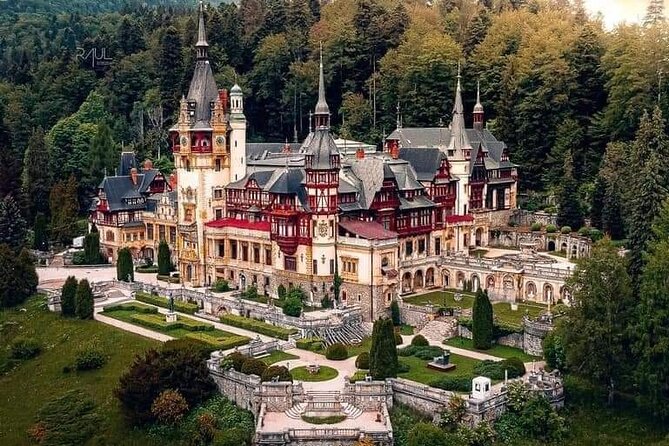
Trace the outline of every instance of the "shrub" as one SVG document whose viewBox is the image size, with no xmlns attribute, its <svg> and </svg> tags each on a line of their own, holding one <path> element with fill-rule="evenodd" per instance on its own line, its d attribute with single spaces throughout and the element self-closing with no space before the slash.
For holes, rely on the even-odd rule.
<svg viewBox="0 0 669 446">
<path fill-rule="evenodd" d="M 317 337 L 298 339 L 296 342 L 296 347 L 298 348 L 315 352 L 322 350 L 323 346 L 323 343 L 321 339 Z"/>
<path fill-rule="evenodd" d="M 84 445 L 99 431 L 100 425 L 104 420 L 97 412 L 95 403 L 89 395 L 80 390 L 72 390 L 59 397 L 48 402 L 37 411 L 36 424 L 27 432 L 32 439 L 42 445 Z"/>
<path fill-rule="evenodd" d="M 413 346 L 413 345 L 398 350 L 398 355 L 406 357 L 407 356 L 414 356 L 420 359 L 429 360 L 434 358 L 443 354 L 443 349 L 437 346 Z"/>
<path fill-rule="evenodd" d="M 286 295 L 286 289 L 284 285 L 282 284 L 280 284 L 277 289 L 277 292 L 279 300 L 281 300 L 285 299 Z"/>
<path fill-rule="evenodd" d="M 75 298 L 76 298 L 76 314 L 79 319 L 93 319 L 94 307 L 94 297 L 89 283 L 87 279 L 82 279 L 77 286 Z"/>
<path fill-rule="evenodd" d="M 179 317 L 176 322 L 168 322 L 165 320 L 163 315 L 155 314 L 134 314 L 129 317 L 134 323 L 162 331 L 181 329 L 193 332 L 202 331 L 214 331 L 214 325 L 186 318 Z"/>
<path fill-rule="evenodd" d="M 549 233 L 556 233 L 558 230 L 557 226 L 552 224 L 550 224 L 546 226 L 546 232 Z"/>
<path fill-rule="evenodd" d="M 401 324 L 400 310 L 398 302 L 396 300 L 392 300 L 390 308 L 391 312 L 391 318 L 393 322 L 393 325 L 398 326 L 402 325 Z"/>
<path fill-rule="evenodd" d="M 274 326 L 258 320 L 230 314 L 226 314 L 220 317 L 220 321 L 225 324 L 245 329 L 269 336 L 279 338 L 287 341 L 290 335 L 297 333 L 297 329 L 290 329 Z"/>
<path fill-rule="evenodd" d="M 570 234 L 572 232 L 572 228 L 569 226 L 563 226 L 560 231 L 563 234 Z"/>
<path fill-rule="evenodd" d="M 578 230 L 578 234 L 581 236 L 586 237 L 590 236 L 591 228 L 587 227 L 588 226 L 583 226 Z"/>
<path fill-rule="evenodd" d="M 447 377 L 439 378 L 429 383 L 430 386 L 449 391 L 460 392 L 467 392 L 471 391 L 472 385 L 472 377 L 466 376 L 449 376 Z"/>
<path fill-rule="evenodd" d="M 136 313 L 149 314 L 158 314 L 158 308 L 146 306 L 138 303 L 124 303 L 120 304 L 116 304 L 103 307 L 103 312 L 110 313 L 108 312 L 123 311 L 131 311 Z"/>
<path fill-rule="evenodd" d="M 395 344 L 397 345 L 401 345 L 403 344 L 403 340 L 402 337 L 399 332 L 396 331 L 394 334 Z"/>
<path fill-rule="evenodd" d="M 213 291 L 218 292 L 226 292 L 230 291 L 230 287 L 228 281 L 227 281 L 223 279 L 219 279 L 214 283 L 213 290 Z"/>
<path fill-rule="evenodd" d="M 593 242 L 596 242 L 602 239 L 604 235 L 603 235 L 602 231 L 598 230 L 599 229 L 592 228 L 589 235 L 590 237 Z"/>
<path fill-rule="evenodd" d="M 11 359 L 24 360 L 31 359 L 37 356 L 41 351 L 41 346 L 35 339 L 31 338 L 27 338 L 19 337 L 14 340 L 11 345 Z"/>
<path fill-rule="evenodd" d="M 536 222 L 531 224 L 531 231 L 540 231 L 542 226 L 541 225 L 540 223 Z"/>
<path fill-rule="evenodd" d="M 197 353 L 205 360 L 209 358 L 212 351 L 220 349 L 198 339 L 185 337 L 169 340 L 162 344 L 162 351 L 186 349 L 190 349 Z"/>
<path fill-rule="evenodd" d="M 419 334 L 412 339 L 411 344 L 412 346 L 416 346 L 420 347 L 429 346 L 429 342 L 427 340 L 423 335 Z"/>
<path fill-rule="evenodd" d="M 171 257 L 170 253 L 169 246 L 165 240 L 161 240 L 159 244 L 158 251 L 158 267 L 156 272 L 161 275 L 169 275 L 172 269 Z"/>
<path fill-rule="evenodd" d="M 84 251 L 83 250 L 81 251 L 77 251 L 72 254 L 72 264 L 77 265 L 85 265 L 87 264 L 86 259 L 86 255 Z"/>
<path fill-rule="evenodd" d="M 262 361 L 258 359 L 252 358 L 248 358 L 243 364 L 242 369 L 241 367 L 241 372 L 248 375 L 252 374 L 261 377 L 267 368 L 267 365 Z"/>
<path fill-rule="evenodd" d="M 88 346 L 81 349 L 76 353 L 75 360 L 75 368 L 79 371 L 98 369 L 104 366 L 107 361 L 107 357 L 100 349 L 95 346 Z"/>
<path fill-rule="evenodd" d="M 180 392 L 190 407 L 195 407 L 216 393 L 216 387 L 209 373 L 207 366 L 200 353 L 191 348 L 161 350 L 149 349 L 143 356 L 137 356 L 131 366 L 120 378 L 118 387 L 114 391 L 115 396 L 119 399 L 123 413 L 131 424 L 143 424 L 153 420 L 154 416 L 151 410 L 154 400 L 165 390 L 172 389 Z"/>
<path fill-rule="evenodd" d="M 165 308 L 169 308 L 169 300 L 163 297 L 142 292 L 135 292 L 135 298 L 136 300 Z M 180 301 L 175 299 L 174 303 L 174 307 L 175 311 L 184 313 L 193 314 L 199 310 L 199 306 L 196 304 Z"/>
<path fill-rule="evenodd" d="M 409 365 L 406 364 L 401 362 L 398 362 L 397 371 L 398 375 L 400 373 L 405 373 L 410 371 L 410 369 Z"/>
<path fill-rule="evenodd" d="M 190 339 L 199 341 L 206 344 L 210 347 L 217 350 L 226 350 L 245 345 L 249 343 L 249 338 L 241 335 L 232 335 L 219 337 L 215 334 L 209 334 L 209 332 L 198 331 L 198 332 L 187 333 L 185 337 Z"/>
<path fill-rule="evenodd" d="M 507 359 L 498 362 L 486 360 L 479 363 L 474 367 L 474 372 L 479 375 L 488 377 L 493 380 L 501 380 L 505 378 L 505 371 L 507 372 L 509 380 L 524 375 L 525 371 L 524 364 L 518 358 L 512 358 L 511 359 Z"/>
<path fill-rule="evenodd" d="M 238 352 L 233 352 L 226 356 L 226 359 L 230 359 L 232 361 L 232 365 L 233 369 L 241 373 L 244 363 L 250 358 Z"/>
<path fill-rule="evenodd" d="M 335 343 L 327 347 L 325 355 L 327 359 L 332 360 L 343 360 L 348 358 L 348 352 L 347 347 L 343 344 L 339 343 Z"/>
<path fill-rule="evenodd" d="M 158 271 L 158 267 L 156 266 L 137 266 L 135 269 L 136 272 L 141 273 L 157 273 Z"/>
<path fill-rule="evenodd" d="M 370 356 L 368 352 L 364 352 L 360 354 L 357 356 L 355 363 L 356 368 L 361 369 L 368 370 L 369 368 Z"/>
<path fill-rule="evenodd" d="M 325 309 L 334 307 L 333 306 L 333 302 L 329 297 L 329 295 L 325 295 L 321 300 L 321 307 Z"/>
<path fill-rule="evenodd" d="M 399 365 L 397 357 L 397 350 L 394 338 L 394 327 L 391 319 L 380 319 L 374 322 L 372 337 L 372 343 L 370 351 L 370 373 L 375 380 L 383 380 L 390 377 L 396 377 Z"/>
<path fill-rule="evenodd" d="M 493 339 L 493 310 L 486 291 L 479 289 L 476 294 L 475 300 L 473 305 L 472 314 L 472 332 L 473 344 L 475 349 L 487 349 L 491 348 Z"/>
<path fill-rule="evenodd" d="M 67 316 L 75 316 L 76 312 L 76 292 L 78 283 L 77 279 L 73 276 L 69 276 L 66 280 L 61 290 L 61 311 L 62 315 Z"/>
<path fill-rule="evenodd" d="M 526 372 L 524 364 L 520 359 L 516 357 L 512 357 L 501 361 L 502 367 L 507 370 L 509 378 L 514 378 L 523 376 Z"/>
<path fill-rule="evenodd" d="M 542 343 L 543 352 L 547 367 L 550 369 L 555 369 L 564 370 L 566 363 L 566 356 L 564 348 L 562 336 L 554 330 L 551 330 L 543 340 Z"/>
<path fill-rule="evenodd" d="M 248 445 L 249 437 L 248 433 L 241 429 L 237 428 L 232 428 L 220 431 L 215 434 L 212 446 L 233 446 Z"/>
<path fill-rule="evenodd" d="M 177 424 L 188 410 L 188 404 L 183 396 L 176 390 L 169 389 L 160 393 L 153 403 L 151 408 L 151 412 L 158 422 L 169 424 Z"/>
<path fill-rule="evenodd" d="M 134 274 L 132 258 L 131 251 L 127 248 L 121 248 L 118 252 L 116 270 L 117 268 L 117 280 L 129 282 L 130 281 L 134 281 Z"/>
<path fill-rule="evenodd" d="M 283 313 L 288 316 L 299 317 L 302 311 L 302 303 L 300 299 L 294 296 L 286 298 L 283 308 Z"/>
<path fill-rule="evenodd" d="M 158 281 L 162 281 L 167 282 L 174 284 L 179 284 L 180 280 L 178 276 L 173 275 L 173 276 L 168 275 L 164 275 L 158 274 L 156 277 Z"/>
<path fill-rule="evenodd" d="M 275 378 L 278 378 L 278 381 L 285 382 L 292 382 L 293 380 L 292 376 L 289 371 L 285 366 L 270 366 L 262 373 L 261 377 L 261 381 L 265 382 L 267 381 L 271 381 Z"/>
<path fill-rule="evenodd" d="M 243 298 L 253 300 L 258 298 L 259 297 L 257 287 L 252 285 L 250 286 L 249 286 L 242 292 L 242 296 Z"/>
</svg>

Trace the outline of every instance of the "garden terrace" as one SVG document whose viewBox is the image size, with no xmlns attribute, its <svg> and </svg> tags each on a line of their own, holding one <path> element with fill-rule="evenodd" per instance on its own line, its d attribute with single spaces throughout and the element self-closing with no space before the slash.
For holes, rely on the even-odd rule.
<svg viewBox="0 0 669 446">
<path fill-rule="evenodd" d="M 244 329 L 265 335 L 281 339 L 286 340 L 292 335 L 297 334 L 299 330 L 292 328 L 290 329 L 276 326 L 257 320 L 241 316 L 237 316 L 232 314 L 225 314 L 220 317 L 220 321 L 225 324 Z"/>
</svg>

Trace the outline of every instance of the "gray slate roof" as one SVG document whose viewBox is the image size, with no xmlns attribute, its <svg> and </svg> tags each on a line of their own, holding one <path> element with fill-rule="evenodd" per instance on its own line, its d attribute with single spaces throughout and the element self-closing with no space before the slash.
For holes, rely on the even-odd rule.
<svg viewBox="0 0 669 446">
<path fill-rule="evenodd" d="M 211 103 L 217 99 L 218 91 L 210 64 L 208 60 L 197 60 L 193 76 L 190 85 L 187 100 L 195 102 L 194 127 L 202 129 L 210 128 L 211 114 Z"/>
<path fill-rule="evenodd" d="M 313 159 L 311 167 L 313 169 L 317 169 L 326 170 L 331 168 L 330 157 L 331 155 L 338 154 L 338 149 L 332 136 L 327 128 L 318 128 L 308 136 L 303 145 L 301 152 L 307 155 L 313 155 Z"/>
<path fill-rule="evenodd" d="M 399 155 L 400 159 L 408 161 L 416 172 L 417 178 L 420 181 L 430 182 L 434 180 L 435 175 L 441 165 L 442 160 L 446 158 L 446 154 L 440 150 L 435 148 L 426 148 L 422 149 L 410 148 L 401 148 Z"/>
</svg>

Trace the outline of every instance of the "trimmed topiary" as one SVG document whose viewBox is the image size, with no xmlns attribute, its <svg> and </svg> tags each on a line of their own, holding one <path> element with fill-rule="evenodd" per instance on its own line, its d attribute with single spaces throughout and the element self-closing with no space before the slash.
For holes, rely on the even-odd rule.
<svg viewBox="0 0 669 446">
<path fill-rule="evenodd" d="M 98 348 L 94 346 L 88 346 L 76 352 L 75 363 L 75 367 L 77 371 L 81 371 L 92 370 L 102 368 L 107 361 L 107 356 Z"/>
<path fill-rule="evenodd" d="M 369 368 L 370 356 L 368 352 L 364 352 L 360 354 L 357 356 L 355 363 L 356 368 L 368 370 Z"/>
<path fill-rule="evenodd" d="M 232 365 L 233 369 L 241 373 L 244 363 L 250 358 L 238 352 L 233 352 L 226 356 L 226 359 L 230 359 L 232 361 Z"/>
<path fill-rule="evenodd" d="M 384 380 L 390 377 L 396 377 L 399 365 L 397 355 L 397 348 L 394 341 L 394 327 L 391 319 L 379 319 L 374 324 L 372 336 L 372 343 L 370 351 L 370 374 L 376 380 Z"/>
<path fill-rule="evenodd" d="M 343 360 L 348 358 L 348 352 L 347 348 L 344 344 L 336 343 L 329 346 L 326 350 L 325 355 L 327 359 L 332 360 Z"/>
<path fill-rule="evenodd" d="M 569 226 L 563 226 L 561 229 L 561 233 L 564 234 L 570 234 L 572 232 L 572 228 Z"/>
<path fill-rule="evenodd" d="M 266 364 L 260 360 L 253 358 L 248 358 L 244 363 L 241 369 L 241 372 L 248 375 L 255 375 L 260 376 L 264 373 L 267 368 Z"/>
<path fill-rule="evenodd" d="M 476 294 L 472 312 L 472 336 L 474 348 L 483 350 L 491 348 L 493 339 L 494 328 L 493 321 L 493 310 L 486 291 L 479 289 Z"/>
<path fill-rule="evenodd" d="M 392 300 L 390 308 L 391 312 L 391 318 L 395 326 L 400 326 L 401 324 L 400 310 L 398 302 L 396 300 Z"/>
<path fill-rule="evenodd" d="M 549 233 L 556 233 L 558 230 L 557 226 L 552 224 L 550 224 L 546 226 L 546 232 Z"/>
<path fill-rule="evenodd" d="M 411 342 L 411 345 L 414 346 L 420 347 L 429 346 L 429 342 L 428 341 L 423 335 L 419 334 L 415 336 L 414 337 Z"/>
<path fill-rule="evenodd" d="M 261 377 L 261 381 L 264 382 L 273 381 L 276 377 L 277 381 L 284 382 L 293 382 L 293 378 L 288 369 L 284 366 L 270 366 L 262 373 Z"/>
<path fill-rule="evenodd" d="M 540 223 L 536 222 L 531 224 L 531 231 L 540 231 L 542 226 L 541 225 Z"/>
</svg>

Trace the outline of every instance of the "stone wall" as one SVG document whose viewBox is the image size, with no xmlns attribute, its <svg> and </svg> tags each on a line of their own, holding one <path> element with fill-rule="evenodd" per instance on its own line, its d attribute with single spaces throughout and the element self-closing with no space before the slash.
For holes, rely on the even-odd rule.
<svg viewBox="0 0 669 446">
<path fill-rule="evenodd" d="M 384 404 L 387 408 L 392 408 L 393 402 L 393 389 L 391 383 L 384 381 L 358 381 L 354 383 L 346 383 L 341 398 L 342 402 L 346 402 L 360 408 L 364 411 L 379 410 L 379 404 Z"/>
<path fill-rule="evenodd" d="M 517 225 L 522 226 L 529 226 L 533 223 L 539 223 L 545 226 L 550 224 L 557 225 L 557 214 L 549 214 L 545 212 L 541 211 L 537 212 L 531 212 L 518 209 L 513 212 L 513 214 L 509 220 Z"/>
<path fill-rule="evenodd" d="M 436 421 L 441 411 L 446 407 L 448 403 L 455 393 L 439 389 L 412 381 L 400 378 L 389 379 L 392 387 L 392 395 L 394 402 L 406 405 L 427 414 L 431 414 Z"/>
<path fill-rule="evenodd" d="M 420 306 L 408 304 L 400 300 L 398 303 L 400 311 L 400 318 L 402 323 L 416 327 L 419 332 L 423 328 L 425 324 L 431 320 L 436 312 L 436 308 L 425 306 Z"/>
<path fill-rule="evenodd" d="M 494 339 L 494 343 L 501 345 L 508 346 L 521 349 L 526 352 L 526 354 L 530 352 L 525 351 L 524 334 L 522 333 L 511 333 L 511 334 Z M 458 332 L 459 336 L 468 339 L 472 339 L 473 335 L 471 331 L 468 327 L 462 325 L 458 325 Z"/>
<path fill-rule="evenodd" d="M 260 377 L 253 375 L 248 375 L 232 370 L 221 371 L 218 367 L 217 363 L 215 367 L 212 359 L 208 360 L 210 373 L 220 392 L 239 407 L 250 411 L 257 415 L 260 408 L 258 402 L 254 396 L 255 391 L 260 385 Z"/>
</svg>

